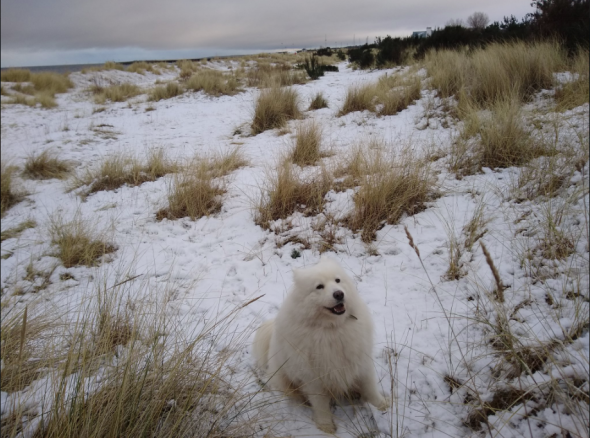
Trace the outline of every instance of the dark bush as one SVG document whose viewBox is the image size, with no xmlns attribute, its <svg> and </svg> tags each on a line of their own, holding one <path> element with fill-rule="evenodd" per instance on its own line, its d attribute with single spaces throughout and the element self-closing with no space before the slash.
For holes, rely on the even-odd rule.
<svg viewBox="0 0 590 438">
<path fill-rule="evenodd" d="M 325 47 L 327 48 L 321 48 L 316 51 L 316 55 L 319 56 L 326 56 L 328 57 L 332 56 L 333 53 L 330 47 Z"/>
<path fill-rule="evenodd" d="M 382 67 L 388 64 L 400 65 L 402 62 L 404 44 L 400 38 L 395 38 L 395 39 L 388 35 L 388 36 L 382 39 L 379 36 L 376 40 L 378 51 L 376 58 L 376 64 L 378 67 Z"/>
<path fill-rule="evenodd" d="M 349 60 L 351 63 L 355 63 L 362 69 L 366 69 L 371 68 L 374 64 L 374 56 L 372 50 L 376 45 L 372 45 L 364 44 L 366 45 L 349 50 Z"/>
<path fill-rule="evenodd" d="M 310 57 L 306 57 L 302 65 L 303 69 L 304 69 L 312 80 L 315 80 L 324 75 L 324 71 L 323 70 L 320 62 L 318 58 L 314 53 Z"/>
<path fill-rule="evenodd" d="M 590 36 L 590 0 L 533 0 L 532 5 L 536 7 L 536 11 L 531 14 L 534 32 L 538 35 L 544 37 L 556 37 L 561 40 L 570 52 L 574 52 L 578 46 L 582 46 L 588 49 Z"/>
<path fill-rule="evenodd" d="M 312 80 L 318 79 L 319 77 L 323 76 L 326 71 L 337 72 L 339 71 L 337 66 L 329 65 L 323 65 L 315 54 L 313 54 L 309 57 L 306 57 L 303 63 L 297 66 L 297 68 L 304 69 Z"/>
</svg>

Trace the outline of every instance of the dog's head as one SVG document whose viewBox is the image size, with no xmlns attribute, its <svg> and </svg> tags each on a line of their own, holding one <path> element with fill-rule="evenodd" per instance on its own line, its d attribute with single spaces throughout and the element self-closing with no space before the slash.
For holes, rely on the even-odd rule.
<svg viewBox="0 0 590 438">
<path fill-rule="evenodd" d="M 313 311 L 317 314 L 318 312 L 335 317 L 342 317 L 350 311 L 356 296 L 356 288 L 353 281 L 344 271 L 336 261 L 324 256 L 320 259 L 319 263 L 313 266 L 299 269 L 294 269 L 294 274 L 295 290 L 297 294 L 301 294 L 301 299 L 305 304 L 305 308 Z"/>
</svg>

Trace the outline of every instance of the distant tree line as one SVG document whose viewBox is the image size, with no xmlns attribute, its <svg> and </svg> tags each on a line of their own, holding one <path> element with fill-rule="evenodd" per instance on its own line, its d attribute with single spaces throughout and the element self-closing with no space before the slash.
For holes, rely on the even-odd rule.
<svg viewBox="0 0 590 438">
<path fill-rule="evenodd" d="M 388 65 L 400 65 L 410 57 L 421 59 L 430 49 L 453 49 L 482 47 L 492 42 L 523 41 L 531 41 L 551 38 L 560 42 L 570 53 L 574 53 L 579 47 L 588 49 L 590 45 L 590 0 L 533 0 L 531 4 L 536 10 L 519 21 L 514 15 L 505 17 L 502 21 L 489 24 L 487 15 L 477 11 L 466 20 L 469 27 L 464 26 L 462 20 L 452 20 L 443 28 L 437 28 L 427 37 L 418 37 L 394 38 L 388 35 L 384 38 L 378 37 L 373 44 L 366 44 L 348 51 L 349 61 L 355 63 L 361 68 L 382 67 Z"/>
</svg>

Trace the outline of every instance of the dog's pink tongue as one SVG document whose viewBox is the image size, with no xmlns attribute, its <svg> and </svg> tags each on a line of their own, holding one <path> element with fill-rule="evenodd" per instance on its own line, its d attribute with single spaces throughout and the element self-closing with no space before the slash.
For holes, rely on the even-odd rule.
<svg viewBox="0 0 590 438">
<path fill-rule="evenodd" d="M 345 308 L 344 304 L 341 303 L 334 307 L 334 310 L 339 313 L 344 311 L 345 309 Z"/>
</svg>

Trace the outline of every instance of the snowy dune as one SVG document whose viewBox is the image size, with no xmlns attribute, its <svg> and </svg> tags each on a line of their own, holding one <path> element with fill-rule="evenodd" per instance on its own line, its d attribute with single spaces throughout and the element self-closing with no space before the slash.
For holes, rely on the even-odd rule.
<svg viewBox="0 0 590 438">
<path fill-rule="evenodd" d="M 304 119 L 313 119 L 322 127 L 323 148 L 333 153 L 322 162 L 334 166 L 356 146 L 372 139 L 382 140 L 394 152 L 410 147 L 418 156 L 431 156 L 438 195 L 418 214 L 403 217 L 399 224 L 382 226 L 371 246 L 362 242 L 360 236 L 341 226 L 336 231 L 340 239 L 330 256 L 338 260 L 355 280 L 376 324 L 374 360 L 380 387 L 395 400 L 390 411 L 382 414 L 368 405 L 344 405 L 334 410 L 339 437 L 378 436 L 435 437 L 477 435 L 463 424 L 470 411 L 466 388 L 453 389 L 444 376 L 454 376 L 485 400 L 494 398 L 497 352 L 490 344 L 492 333 L 482 320 L 495 321 L 500 308 L 508 309 L 510 329 L 525 343 L 557 339 L 565 348 L 556 361 L 522 377 L 521 386 L 566 373 L 586 379 L 579 391 L 588 394 L 589 330 L 570 342 L 565 335 L 588 310 L 588 161 L 581 163 L 557 197 L 517 201 L 510 191 L 525 167 L 484 171 L 458 180 L 448 169 L 448 150 L 459 133 L 460 122 L 447 120 L 435 92 L 423 87 L 421 99 L 396 115 L 380 117 L 366 110 L 337 117 L 349 86 L 369 83 L 403 69 L 372 71 L 353 70 L 342 62 L 338 71 L 302 85 L 293 86 L 301 98 L 301 109 L 307 108 L 312 97 L 321 90 L 330 107 L 304 113 Z M 58 107 L 48 110 L 17 105 L 2 105 L 2 161 L 21 168 L 29 155 L 48 149 L 74 164 L 77 173 L 98 168 L 103 159 L 120 152 L 143 158 L 154 147 L 181 164 L 195 157 L 239 149 L 249 164 L 224 177 L 227 185 L 220 213 L 199 219 L 156 220 L 155 212 L 166 206 L 171 175 L 138 186 L 94 193 L 83 200 L 67 180 L 31 180 L 16 175 L 16 186 L 29 194 L 2 217 L 2 232 L 30 218 L 38 225 L 2 242 L 1 278 L 3 315 L 30 307 L 30 312 L 48 312 L 67 321 L 83 307 L 96 281 L 111 286 L 136 276 L 128 285 L 130 302 L 156 300 L 150 293 L 165 288 L 170 292 L 169 311 L 187 334 L 198 330 L 209 319 L 262 295 L 232 318 L 229 332 L 250 334 L 263 321 L 275 315 L 291 285 L 291 269 L 315 263 L 320 255 L 313 224 L 319 219 L 296 213 L 290 219 L 289 231 L 267 231 L 254 223 L 254 209 L 269 173 L 292 147 L 297 121 L 290 121 L 284 136 L 271 129 L 255 136 L 248 135 L 258 89 L 250 88 L 233 96 L 212 97 L 191 91 L 172 99 L 148 103 L 144 94 L 122 103 L 107 103 L 100 113 L 86 90 L 96 77 L 148 87 L 158 81 L 175 80 L 179 71 L 168 70 L 159 75 L 109 71 L 70 74 L 76 88 L 57 96 Z M 248 342 L 241 344 L 231 367 L 250 383 L 242 390 L 256 393 L 254 400 L 270 412 L 265 428 L 275 436 L 322 436 L 311 420 L 311 410 L 259 389 Z M 493 436 L 518 437 L 534 429 L 534 436 L 547 437 L 566 429 L 574 436 L 587 436 L 588 428 L 564 406 L 539 408 L 530 416 L 534 401 L 530 400 L 488 417 Z M 49 228 L 53 220 L 76 218 L 88 221 L 118 248 L 97 267 L 63 267 L 51 243 Z M 579 142 L 579 148 L 588 148 L 588 104 L 560 114 L 547 110 L 550 93 L 540 94 L 525 107 L 528 124 L 549 137 L 557 126 L 559 146 Z M 529 248 L 536 247 L 548 211 L 561 215 L 558 228 L 571 237 L 573 253 L 544 267 L 548 274 L 533 276 L 524 260 Z M 478 214 L 485 219 L 485 234 L 460 256 L 465 276 L 455 280 L 445 277 L 454 243 L 465 241 L 464 227 Z M 353 191 L 328 193 L 326 210 L 342 217 L 353 208 Z M 36 389 L 2 394 L 3 417 L 11 401 L 26 398 L 31 406 L 40 406 L 42 384 Z M 495 280 L 479 242 L 485 245 L 506 288 L 504 304 L 494 302 Z M 35 281 L 25 272 L 31 262 L 36 270 L 51 272 L 48 285 L 34 293 Z M 311 242 L 311 249 L 290 238 L 296 235 Z M 406 226 L 421 256 L 409 245 Z M 208 66 L 224 70 L 227 64 L 213 61 Z M 423 69 L 417 71 L 426 86 L 427 76 Z"/>
</svg>

